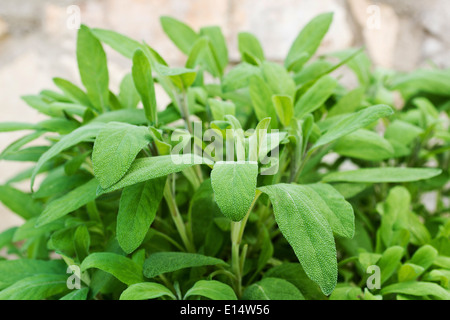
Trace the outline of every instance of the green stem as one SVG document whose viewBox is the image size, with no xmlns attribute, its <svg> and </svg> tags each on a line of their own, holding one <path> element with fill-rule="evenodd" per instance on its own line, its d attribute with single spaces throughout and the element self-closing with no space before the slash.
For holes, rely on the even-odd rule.
<svg viewBox="0 0 450 320">
<path fill-rule="evenodd" d="M 180 213 L 174 197 L 172 191 L 170 187 L 170 180 L 168 180 L 165 186 L 164 192 L 164 196 L 168 205 L 171 215 L 182 241 L 186 248 L 188 252 L 194 253 L 195 251 L 194 245 L 192 243 L 189 239 L 186 232 L 186 228 L 183 220 Z"/>
<path fill-rule="evenodd" d="M 234 284 L 234 286 L 236 293 L 239 298 L 242 296 L 242 277 L 245 259 L 246 258 L 247 246 L 245 246 L 240 256 L 240 246 L 243 236 L 244 230 L 250 214 L 257 200 L 262 193 L 257 189 L 255 196 L 249 209 L 242 221 L 237 222 L 231 221 L 231 238 L 232 246 L 231 265 L 232 271 L 236 277 Z"/>
</svg>

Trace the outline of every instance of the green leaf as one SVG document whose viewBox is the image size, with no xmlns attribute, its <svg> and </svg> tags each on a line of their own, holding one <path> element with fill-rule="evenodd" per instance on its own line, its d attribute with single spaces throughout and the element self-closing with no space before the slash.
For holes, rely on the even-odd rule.
<svg viewBox="0 0 450 320">
<path fill-rule="evenodd" d="M 139 94 L 136 89 L 132 75 L 133 74 L 127 74 L 123 79 L 121 82 L 120 86 L 120 90 L 118 98 L 120 102 L 124 107 L 124 108 L 133 109 L 137 108 L 137 106 L 140 100 L 140 98 Z"/>
<path fill-rule="evenodd" d="M 81 288 L 83 289 L 78 289 L 74 290 L 68 294 L 59 299 L 61 300 L 87 300 L 87 297 L 89 292 L 89 288 Z"/>
<path fill-rule="evenodd" d="M 362 295 L 362 291 L 360 287 L 347 286 L 343 285 L 342 287 L 337 287 L 330 296 L 328 300 L 361 300 Z"/>
<path fill-rule="evenodd" d="M 299 263 L 284 263 L 280 265 L 270 269 L 264 274 L 264 278 L 269 277 L 276 278 L 280 278 L 288 281 L 293 284 L 299 289 L 306 299 L 311 300 L 324 300 L 326 297 L 322 292 L 318 285 L 309 278 L 306 274 L 302 267 Z"/>
<path fill-rule="evenodd" d="M 230 92 L 247 87 L 249 86 L 252 76 L 262 76 L 261 70 L 257 67 L 245 62 L 243 62 L 232 68 L 224 77 L 222 83 L 222 87 L 224 92 Z"/>
<path fill-rule="evenodd" d="M 285 95 L 292 97 L 294 97 L 296 89 L 295 83 L 290 75 L 284 67 L 276 63 L 264 61 L 262 65 L 262 71 L 264 78 L 266 82 L 269 86 L 274 94 Z"/>
<path fill-rule="evenodd" d="M 338 101 L 328 112 L 328 118 L 339 115 L 355 112 L 362 104 L 365 92 L 365 87 L 361 87 L 353 90 L 349 92 L 342 97 Z"/>
<path fill-rule="evenodd" d="M 250 87 L 249 85 L 250 95 L 251 99 L 256 116 L 259 121 L 261 121 L 266 118 L 271 118 L 271 122 L 273 127 L 277 127 L 277 115 L 271 99 L 273 94 L 270 88 L 265 82 L 262 77 L 258 76 L 253 76 L 250 80 Z"/>
<path fill-rule="evenodd" d="M 346 171 L 330 173 L 323 178 L 323 181 L 330 182 L 346 182 L 369 183 L 409 182 L 432 178 L 440 174 L 443 170 L 432 168 L 396 168 L 384 167 L 382 168 L 368 168 Z"/>
<path fill-rule="evenodd" d="M 166 176 L 169 174 L 179 172 L 197 164 L 207 163 L 208 161 L 196 155 L 191 154 L 177 155 L 176 154 L 163 156 L 136 159 L 134 163 L 133 163 L 125 176 L 114 185 L 106 189 L 99 188 L 98 193 L 100 194 L 107 193 L 141 182 L 157 178 Z"/>
<path fill-rule="evenodd" d="M 69 81 L 61 78 L 53 78 L 53 81 L 56 86 L 68 97 L 75 103 L 78 103 L 85 106 L 91 106 L 91 103 L 88 96 L 87 97 L 86 93 L 77 86 Z"/>
<path fill-rule="evenodd" d="M 0 125 L 0 132 L 7 132 L 25 130 L 32 130 L 36 128 L 36 126 L 37 125 L 33 124 L 18 122 L 1 122 Z"/>
<path fill-rule="evenodd" d="M 381 238 L 386 247 L 390 247 L 393 243 L 394 236 L 397 230 L 398 229 L 405 228 L 404 223 L 407 218 L 408 213 L 410 209 L 411 196 L 406 188 L 397 186 L 390 190 L 383 207 L 383 213 L 379 230 Z"/>
<path fill-rule="evenodd" d="M 394 156 L 394 150 L 391 144 L 385 139 L 376 133 L 372 131 L 364 129 L 360 129 L 352 133 L 339 139 L 334 147 L 334 151 L 343 156 L 365 160 L 370 161 L 379 161 L 390 158 Z"/>
<path fill-rule="evenodd" d="M 4 288 L 13 284 L 21 280 L 35 275 L 42 274 L 64 274 L 66 270 L 65 264 L 61 261 L 56 260 L 50 261 L 39 260 L 31 259 L 18 259 L 16 260 L 10 260 L 0 261 L 0 288 Z"/>
<path fill-rule="evenodd" d="M 226 120 L 225 117 L 227 115 L 233 115 L 234 117 L 235 113 L 236 107 L 234 103 L 228 101 L 224 101 L 215 99 L 208 99 L 208 103 L 210 107 L 212 115 L 214 120 L 222 121 Z"/>
<path fill-rule="evenodd" d="M 424 269 L 428 269 L 433 263 L 437 257 L 438 255 L 438 251 L 433 247 L 429 245 L 425 245 L 421 247 L 414 253 L 414 254 L 409 262 L 413 264 L 418 265 L 424 268 Z"/>
<path fill-rule="evenodd" d="M 83 225 L 78 226 L 75 231 L 73 237 L 73 243 L 75 251 L 76 254 L 79 261 L 83 261 L 85 257 L 89 255 L 89 252 L 91 241 L 90 235 L 87 227 L 83 223 Z"/>
<path fill-rule="evenodd" d="M 381 273 L 381 284 L 385 283 L 394 273 L 400 265 L 401 260 L 404 254 L 404 249 L 398 246 L 394 246 L 387 249 L 383 254 L 377 264 L 380 269 Z"/>
<path fill-rule="evenodd" d="M 398 275 L 398 281 L 400 282 L 413 281 L 417 279 L 424 271 L 424 268 L 420 266 L 413 264 L 409 263 L 405 263 L 399 268 Z"/>
<path fill-rule="evenodd" d="M 95 178 L 77 188 L 73 190 L 61 197 L 56 199 L 49 203 L 42 213 L 38 218 L 36 223 L 36 227 L 42 226 L 58 219 L 80 208 L 90 202 L 95 200 L 97 196 L 96 193 L 97 189 L 99 186 L 98 182 Z"/>
<path fill-rule="evenodd" d="M 212 300 L 237 300 L 236 295 L 231 287 L 224 283 L 214 280 L 200 280 L 195 283 L 194 286 L 187 291 L 184 297 L 185 301 L 188 297 L 195 296 L 200 296 L 208 298 Z"/>
<path fill-rule="evenodd" d="M 123 110 L 116 110 L 106 113 L 100 115 L 91 121 L 92 124 L 97 123 L 101 123 L 105 124 L 111 122 L 121 122 L 136 125 L 143 125 L 147 124 L 145 113 L 144 109 L 127 109 Z"/>
<path fill-rule="evenodd" d="M 189 54 L 188 58 L 186 62 L 186 68 L 191 68 L 192 70 L 195 66 L 199 65 L 203 67 L 215 77 L 219 77 L 223 74 L 223 70 L 220 69 L 219 61 L 217 59 L 213 51 L 213 48 L 211 42 L 208 37 L 202 36 L 195 42 Z"/>
<path fill-rule="evenodd" d="M 94 107 L 98 110 L 104 110 L 108 109 L 109 103 L 109 91 L 108 87 L 109 83 L 109 78 L 106 55 L 100 42 L 92 33 L 88 27 L 82 25 L 78 31 L 77 50 L 77 59 L 81 80 L 87 91 L 87 96 Z"/>
<path fill-rule="evenodd" d="M 399 120 L 396 120 L 389 124 L 389 125 L 386 129 L 384 137 L 389 140 L 397 141 L 402 144 L 406 146 L 412 143 L 418 136 L 424 132 L 423 129 L 408 122 L 403 121 Z"/>
<path fill-rule="evenodd" d="M 157 67 L 159 73 L 164 76 L 168 76 L 171 80 L 179 89 L 184 90 L 188 88 L 193 84 L 195 80 L 197 75 L 197 71 L 193 69 L 183 68 L 171 68 L 161 65 Z"/>
<path fill-rule="evenodd" d="M 146 146 L 150 143 L 151 137 L 147 127 L 140 127 L 118 122 L 110 122 L 100 131 L 95 141 L 92 157 L 93 168 L 95 175 L 99 182 L 102 188 L 106 189 L 114 184 L 122 178 L 127 172 L 138 153 Z"/>
<path fill-rule="evenodd" d="M 87 140 L 95 138 L 99 132 L 106 125 L 103 123 L 93 123 L 81 127 L 75 130 L 69 134 L 65 136 L 59 141 L 55 144 L 46 152 L 42 155 L 35 167 L 32 174 L 31 181 L 31 188 L 33 188 L 35 178 L 37 174 L 45 163 L 63 151 L 80 143 Z"/>
<path fill-rule="evenodd" d="M 315 202 L 305 194 L 305 186 L 282 184 L 278 184 L 259 188 L 259 190 L 267 194 L 271 201 L 274 209 L 275 219 L 282 233 L 293 249 L 308 276 L 319 285 L 324 293 L 328 295 L 333 291 L 337 281 L 337 269 L 336 250 L 332 230 L 326 219 L 320 212 Z"/>
<path fill-rule="evenodd" d="M 121 34 L 114 31 L 96 28 L 90 30 L 94 35 L 97 38 L 102 42 L 108 45 L 115 50 L 127 58 L 132 59 L 133 55 L 136 50 L 142 46 L 139 42 L 132 39 L 126 36 Z"/>
<path fill-rule="evenodd" d="M 58 168 L 49 172 L 47 176 L 40 185 L 38 190 L 31 195 L 35 199 L 41 199 L 49 197 L 58 197 L 67 192 L 79 186 L 84 183 L 88 182 L 92 177 L 91 175 L 84 173 L 76 173 L 70 176 L 65 173 L 65 165 Z"/>
<path fill-rule="evenodd" d="M 10 210 L 26 220 L 39 215 L 42 210 L 41 204 L 33 199 L 30 194 L 25 193 L 12 187 L 8 185 L 3 185 L 5 186 L 0 186 L 0 201 Z"/>
<path fill-rule="evenodd" d="M 381 294 L 384 295 L 395 293 L 396 294 L 403 294 L 415 296 L 431 296 L 436 297 L 443 300 L 450 300 L 450 293 L 449 291 L 434 283 L 422 282 L 412 281 L 410 282 L 401 282 L 390 285 L 386 287 L 381 289 Z"/>
<path fill-rule="evenodd" d="M 313 19 L 304 27 L 295 40 L 290 49 L 285 62 L 286 69 L 297 71 L 301 69 L 305 62 L 314 55 L 330 26 L 333 19 L 333 13 L 326 13 L 319 15 Z"/>
<path fill-rule="evenodd" d="M 1 249 L 6 246 L 7 246 L 13 242 L 14 233 L 17 231 L 18 227 L 13 227 L 0 232 L 0 249 Z"/>
<path fill-rule="evenodd" d="M 152 70 L 150 62 L 144 52 L 139 48 L 134 54 L 133 58 L 132 75 L 134 82 L 135 87 L 139 94 L 141 98 L 143 104 L 146 117 L 151 124 L 157 124 L 157 107 L 154 84 L 153 79 Z"/>
<path fill-rule="evenodd" d="M 166 287 L 158 283 L 145 282 L 141 283 L 134 284 L 130 286 L 124 291 L 122 293 L 119 300 L 144 300 L 155 299 L 160 297 L 167 296 L 176 301 L 176 296 Z"/>
<path fill-rule="evenodd" d="M 293 101 L 291 97 L 289 96 L 277 95 L 273 95 L 272 97 L 272 101 L 279 119 L 283 126 L 288 126 L 290 123 L 294 115 L 294 110 Z"/>
<path fill-rule="evenodd" d="M 333 93 L 336 88 L 338 83 L 335 79 L 330 76 L 324 76 L 314 83 L 314 85 L 305 92 L 300 98 L 295 105 L 295 116 L 299 119 L 303 118 L 303 116 L 309 113 L 312 113 L 323 105 Z"/>
<path fill-rule="evenodd" d="M 223 260 L 198 254 L 178 252 L 158 252 L 150 255 L 146 260 L 144 264 L 144 275 L 148 278 L 152 278 L 165 273 L 176 271 L 182 269 L 196 267 L 218 265 L 228 265 Z"/>
<path fill-rule="evenodd" d="M 313 190 L 323 201 L 322 203 L 315 194 L 309 193 L 319 210 L 326 218 L 334 233 L 347 238 L 353 238 L 355 230 L 355 220 L 352 206 L 344 198 L 340 193 L 329 184 L 318 183 L 314 184 L 306 185 L 306 187 Z"/>
<path fill-rule="evenodd" d="M 256 193 L 256 187 L 258 171 L 258 164 L 255 162 L 241 162 L 227 161 L 225 162 L 216 162 L 211 173 L 211 182 L 215 197 L 216 202 L 224 215 L 233 221 L 238 221 L 242 220 L 250 208 Z"/>
<path fill-rule="evenodd" d="M 163 16 L 160 20 L 163 30 L 172 41 L 184 54 L 188 55 L 193 45 L 200 36 L 188 26 L 185 24 L 171 17 Z"/>
<path fill-rule="evenodd" d="M 39 274 L 21 280 L 0 292 L 0 300 L 42 300 L 67 291 L 67 275 L 43 274 Z"/>
<path fill-rule="evenodd" d="M 255 58 L 261 62 L 265 60 L 263 49 L 259 41 L 253 34 L 246 32 L 240 32 L 238 35 L 238 48 L 241 55 L 243 62 L 245 59 L 245 55 L 249 55 L 254 58 Z"/>
<path fill-rule="evenodd" d="M 49 232 L 61 229 L 65 227 L 63 220 L 59 220 L 52 223 L 47 224 L 40 227 L 36 227 L 37 217 L 31 219 L 27 221 L 18 228 L 14 234 L 13 241 L 14 242 L 41 236 L 46 234 Z"/>
<path fill-rule="evenodd" d="M 392 108 L 386 105 L 378 105 L 369 107 L 358 112 L 347 115 L 345 115 L 341 118 L 333 125 L 329 129 L 328 131 L 317 140 L 310 150 L 313 150 L 319 147 L 329 143 L 353 132 L 357 130 L 365 127 L 371 124 L 382 117 L 386 117 L 392 114 L 393 112 Z"/>
<path fill-rule="evenodd" d="M 450 73 L 446 70 L 441 70 L 435 69 L 431 70 L 425 69 L 420 69 L 411 73 L 399 76 L 393 80 L 391 84 L 391 88 L 395 90 L 396 89 L 402 92 L 406 93 L 407 96 L 414 94 L 419 91 L 445 96 L 449 96 L 450 88 Z"/>
<path fill-rule="evenodd" d="M 82 262 L 81 267 L 82 272 L 88 269 L 92 268 L 96 268 L 104 271 L 111 274 L 119 280 L 124 283 L 128 285 L 139 283 L 143 281 L 142 272 L 142 268 L 136 263 L 132 260 L 121 255 L 113 253 L 105 252 L 98 252 L 90 255 Z"/>
<path fill-rule="evenodd" d="M 200 35 L 208 38 L 211 42 L 212 50 L 220 68 L 222 75 L 229 62 L 228 57 L 228 51 L 225 38 L 220 28 L 215 26 L 209 27 L 204 27 L 200 29 Z"/>
<path fill-rule="evenodd" d="M 267 277 L 253 284 L 246 288 L 243 295 L 243 300 L 305 300 L 304 296 L 301 293 L 294 285 L 284 279 L 274 278 Z"/>
<path fill-rule="evenodd" d="M 117 239 L 121 247 L 126 253 L 130 253 L 137 249 L 144 239 L 154 219 L 163 195 L 166 177 L 153 179 L 124 188 L 120 201 L 119 212 L 117 218 Z"/>
</svg>

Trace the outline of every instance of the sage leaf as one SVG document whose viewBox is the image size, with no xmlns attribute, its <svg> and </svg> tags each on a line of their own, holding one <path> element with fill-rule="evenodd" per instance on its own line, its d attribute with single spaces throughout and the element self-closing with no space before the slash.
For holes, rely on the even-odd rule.
<svg viewBox="0 0 450 320">
<path fill-rule="evenodd" d="M 144 52 L 139 48 L 134 54 L 133 58 L 132 75 L 135 87 L 139 94 L 141 98 L 144 108 L 145 114 L 147 119 L 151 125 L 157 125 L 157 107 L 154 84 L 153 79 L 152 70 L 150 62 Z"/>
<path fill-rule="evenodd" d="M 76 289 L 59 299 L 61 300 L 87 300 L 88 295 L 89 291 L 89 288 L 82 288 L 80 289 Z"/>
<path fill-rule="evenodd" d="M 298 185 L 278 184 L 262 187 L 258 189 L 268 195 L 272 203 L 274 210 L 275 219 L 283 235 L 290 244 L 306 273 L 313 281 L 317 283 L 325 294 L 328 295 L 333 291 L 337 281 L 337 269 L 336 250 L 332 230 L 326 219 L 319 211 L 315 203 L 304 193 L 305 187 Z"/>
<path fill-rule="evenodd" d="M 190 154 L 184 154 L 182 155 L 170 155 L 144 158 L 136 159 L 133 163 L 128 171 L 123 178 L 109 188 L 105 189 L 100 188 L 98 191 L 99 194 L 107 193 L 141 182 L 157 178 L 166 176 L 169 174 L 182 171 L 197 164 L 208 163 L 210 162 L 196 155 Z"/>
<path fill-rule="evenodd" d="M 122 293 L 119 300 L 145 300 L 154 299 L 165 296 L 172 298 L 173 300 L 177 300 L 176 299 L 175 295 L 166 287 L 159 283 L 143 282 L 144 283 L 139 283 L 131 285 L 124 291 Z"/>
<path fill-rule="evenodd" d="M 193 287 L 188 290 L 183 298 L 186 299 L 192 296 L 200 296 L 205 297 L 212 300 L 237 300 L 236 294 L 234 292 L 232 288 L 228 285 L 219 281 L 213 280 L 200 280 L 195 283 Z"/>
<path fill-rule="evenodd" d="M 308 193 L 314 201 L 320 211 L 325 217 L 335 233 L 341 236 L 349 238 L 353 238 L 355 230 L 355 220 L 352 206 L 344 198 L 340 193 L 329 184 L 318 183 L 307 185 L 307 189 L 311 189 L 324 201 L 322 202 L 312 193 Z"/>
<path fill-rule="evenodd" d="M 319 138 L 311 148 L 311 151 L 319 147 L 329 143 L 340 138 L 357 130 L 365 127 L 371 124 L 382 117 L 386 117 L 392 114 L 393 110 L 389 106 L 385 105 L 376 105 L 348 115 L 346 115 L 329 128 L 327 132 Z"/>
<path fill-rule="evenodd" d="M 259 41 L 253 34 L 246 32 L 240 32 L 238 35 L 238 49 L 241 54 L 242 60 L 244 61 L 246 55 L 250 55 L 258 61 L 261 62 L 265 60 L 263 49 Z"/>
<path fill-rule="evenodd" d="M 39 274 L 20 280 L 4 290 L 0 291 L 0 300 L 42 300 L 67 291 L 67 275 L 47 274 Z"/>
<path fill-rule="evenodd" d="M 322 106 L 328 99 L 333 93 L 338 84 L 336 80 L 330 76 L 324 76 L 314 83 L 314 85 L 305 92 L 300 98 L 295 105 L 295 116 L 299 119 L 303 118 L 307 114 L 313 112 Z"/>
<path fill-rule="evenodd" d="M 92 33 L 88 27 L 83 25 L 79 28 L 77 43 L 77 59 L 81 80 L 87 91 L 87 95 L 91 103 L 98 111 L 103 110 L 107 110 L 109 106 L 109 91 L 108 87 L 109 83 L 109 78 L 106 55 L 100 42 Z"/>
<path fill-rule="evenodd" d="M 92 156 L 92 160 L 94 172 L 102 188 L 106 189 L 121 179 L 129 169 L 136 156 L 144 147 L 150 143 L 151 138 L 150 133 L 146 127 L 140 127 L 118 122 L 110 122 L 100 131 L 95 141 Z"/>
<path fill-rule="evenodd" d="M 328 30 L 331 24 L 333 17 L 333 13 L 325 13 L 319 15 L 310 21 L 301 31 L 292 45 L 285 61 L 285 67 L 289 70 L 299 71 L 304 64 L 315 53 Z"/>
<path fill-rule="evenodd" d="M 96 192 L 99 186 L 97 179 L 93 179 L 88 182 L 73 190 L 63 196 L 52 201 L 47 206 L 38 218 L 36 222 L 36 227 L 42 226 L 58 219 L 76 210 L 97 198 Z"/>
<path fill-rule="evenodd" d="M 413 281 L 408 282 L 401 282 L 389 285 L 389 286 L 382 288 L 381 293 L 383 295 L 391 294 L 391 293 L 411 295 L 414 296 L 433 296 L 443 300 L 450 300 L 450 293 L 449 291 L 434 283 Z"/>
<path fill-rule="evenodd" d="M 366 168 L 348 171 L 334 172 L 326 175 L 323 179 L 323 181 L 330 182 L 345 182 L 368 183 L 382 183 L 409 182 L 432 178 L 440 174 L 443 170 L 432 168 L 402 168 L 384 167 L 382 168 Z"/>
<path fill-rule="evenodd" d="M 42 210 L 41 204 L 33 199 L 31 195 L 23 192 L 12 187 L 13 186 L 5 185 L 0 187 L 0 202 L 13 212 L 26 220 L 39 215 Z"/>
<path fill-rule="evenodd" d="M 228 161 L 224 162 L 217 162 L 214 167 L 211 173 L 211 182 L 215 197 L 216 202 L 224 215 L 232 221 L 238 221 L 242 220 L 250 208 L 256 193 L 256 187 L 258 171 L 258 164 L 255 162 L 241 162 Z"/>
<path fill-rule="evenodd" d="M 184 54 L 188 55 L 190 51 L 192 46 L 200 36 L 188 26 L 185 24 L 171 17 L 163 16 L 160 20 L 163 30 L 172 41 Z"/>
<path fill-rule="evenodd" d="M 69 134 L 62 137 L 60 141 L 55 144 L 47 151 L 43 154 L 37 163 L 32 173 L 31 182 L 31 188 L 33 188 L 35 178 L 38 173 L 44 164 L 51 159 L 63 151 L 80 143 L 87 140 L 95 138 L 99 132 L 106 125 L 103 123 L 92 123 L 81 127 L 75 130 Z"/>
<path fill-rule="evenodd" d="M 272 97 L 272 101 L 279 119 L 283 126 L 288 126 L 290 123 L 294 115 L 294 110 L 293 101 L 291 97 L 289 96 L 277 95 L 273 95 Z"/>
<path fill-rule="evenodd" d="M 360 129 L 352 133 L 339 139 L 334 147 L 333 146 L 334 151 L 341 155 L 354 158 L 370 161 L 379 161 L 394 157 L 394 150 L 390 142 L 371 130 Z"/>
<path fill-rule="evenodd" d="M 243 295 L 243 300 L 305 300 L 304 296 L 301 293 L 293 284 L 283 279 L 267 277 L 253 284 L 246 288 Z"/>
<path fill-rule="evenodd" d="M 137 249 L 144 239 L 156 215 L 156 212 L 162 199 L 166 178 L 163 177 L 143 182 L 124 188 L 120 201 L 119 212 L 117 218 L 117 239 L 121 247 L 126 253 L 130 253 Z"/>
<path fill-rule="evenodd" d="M 200 254 L 177 252 L 158 252 L 150 255 L 146 260 L 144 264 L 144 275 L 148 278 L 152 278 L 165 273 L 176 271 L 182 269 L 196 267 L 218 265 L 228 265 L 222 260 L 217 258 L 205 256 Z"/>
<path fill-rule="evenodd" d="M 82 272 L 88 269 L 92 268 L 96 268 L 104 271 L 111 274 L 119 280 L 124 283 L 128 285 L 139 283 L 143 281 L 142 270 L 141 266 L 137 265 L 134 261 L 121 255 L 115 253 L 103 252 L 98 252 L 90 255 L 83 261 L 80 268 Z"/>
</svg>

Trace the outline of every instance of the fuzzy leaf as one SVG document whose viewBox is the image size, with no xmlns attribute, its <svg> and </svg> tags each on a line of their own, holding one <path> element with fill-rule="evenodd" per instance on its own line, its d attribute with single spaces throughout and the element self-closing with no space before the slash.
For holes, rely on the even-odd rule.
<svg viewBox="0 0 450 320">
<path fill-rule="evenodd" d="M 293 249 L 308 276 L 319 285 L 324 293 L 328 295 L 333 291 L 337 281 L 337 269 L 336 250 L 332 230 L 326 219 L 320 212 L 316 204 L 305 192 L 305 187 L 298 185 L 279 184 L 259 188 L 259 190 L 267 194 L 272 202 L 276 221 L 282 233 Z"/>
<path fill-rule="evenodd" d="M 242 220 L 248 211 L 255 196 L 258 171 L 258 164 L 255 162 L 228 162 L 217 162 L 214 166 L 211 176 L 211 182 L 215 197 L 216 202 L 224 215 L 233 221 L 238 221 Z"/>
<path fill-rule="evenodd" d="M 100 42 L 92 33 L 88 27 L 82 25 L 78 32 L 77 49 L 77 57 L 78 65 L 82 82 L 86 89 L 90 101 L 97 110 L 106 110 L 109 105 L 109 91 L 108 87 L 109 83 L 109 78 L 106 55 Z"/>
<path fill-rule="evenodd" d="M 236 294 L 234 292 L 232 288 L 228 285 L 219 281 L 213 280 L 200 280 L 195 283 L 193 287 L 186 292 L 184 299 L 193 296 L 200 296 L 208 298 L 212 300 L 237 300 Z"/>
<path fill-rule="evenodd" d="M 144 275 L 148 278 L 153 278 L 161 274 L 171 272 L 182 269 L 196 267 L 216 265 L 228 265 L 223 260 L 198 254 L 178 252 L 158 252 L 150 255 L 146 260 L 144 264 Z"/>
<path fill-rule="evenodd" d="M 121 255 L 113 253 L 105 252 L 98 252 L 90 255 L 82 262 L 81 267 L 82 272 L 88 269 L 92 268 L 96 268 L 104 271 L 111 274 L 119 280 L 124 283 L 128 285 L 139 283 L 143 281 L 142 272 L 142 268 L 136 263 L 132 260 Z"/>
<path fill-rule="evenodd" d="M 243 295 L 243 300 L 305 300 L 305 299 L 299 290 L 291 283 L 283 279 L 267 277 L 253 284 L 246 288 Z"/>
<path fill-rule="evenodd" d="M 123 190 L 122 195 L 120 200 L 119 211 L 117 218 L 117 239 L 123 250 L 127 253 L 133 252 L 143 241 L 154 219 L 163 195 L 166 177 L 150 180 L 127 187 Z"/>
<path fill-rule="evenodd" d="M 323 181 L 330 182 L 346 182 L 371 183 L 408 182 L 429 179 L 438 175 L 443 171 L 441 169 L 429 168 L 396 168 L 385 167 L 381 168 L 366 168 L 354 170 L 330 173 L 323 178 Z"/>
<path fill-rule="evenodd" d="M 134 284 L 130 286 L 124 291 L 122 293 L 119 300 L 146 300 L 155 299 L 163 296 L 167 296 L 175 300 L 177 299 L 172 292 L 166 287 L 158 283 L 145 282 L 141 283 Z"/>
<path fill-rule="evenodd" d="M 151 137 L 147 127 L 140 127 L 118 122 L 109 122 L 99 133 L 95 141 L 92 157 L 93 168 L 95 175 L 99 182 L 102 188 L 106 189 L 121 179 L 126 173 L 137 155 L 145 146 L 149 144 Z"/>
</svg>

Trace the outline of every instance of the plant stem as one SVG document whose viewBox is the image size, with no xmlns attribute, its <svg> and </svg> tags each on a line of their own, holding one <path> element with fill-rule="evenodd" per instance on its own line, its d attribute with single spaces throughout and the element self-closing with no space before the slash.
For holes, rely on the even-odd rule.
<svg viewBox="0 0 450 320">
<path fill-rule="evenodd" d="M 231 240 L 232 244 L 231 267 L 233 272 L 236 277 L 235 281 L 234 286 L 236 293 L 239 298 L 242 296 L 242 277 L 246 255 L 247 250 L 247 246 L 245 246 L 243 251 L 240 256 L 240 246 L 242 239 L 245 227 L 248 220 L 250 214 L 257 200 L 262 193 L 257 189 L 255 196 L 249 209 L 245 216 L 241 221 L 237 222 L 231 221 Z"/>
<path fill-rule="evenodd" d="M 173 194 L 170 185 L 170 180 L 168 180 L 165 186 L 164 192 L 164 196 L 168 205 L 171 215 L 176 227 L 179 234 L 188 252 L 194 253 L 195 251 L 194 245 L 192 243 L 189 239 L 187 235 L 185 225 L 178 208 Z"/>
</svg>

